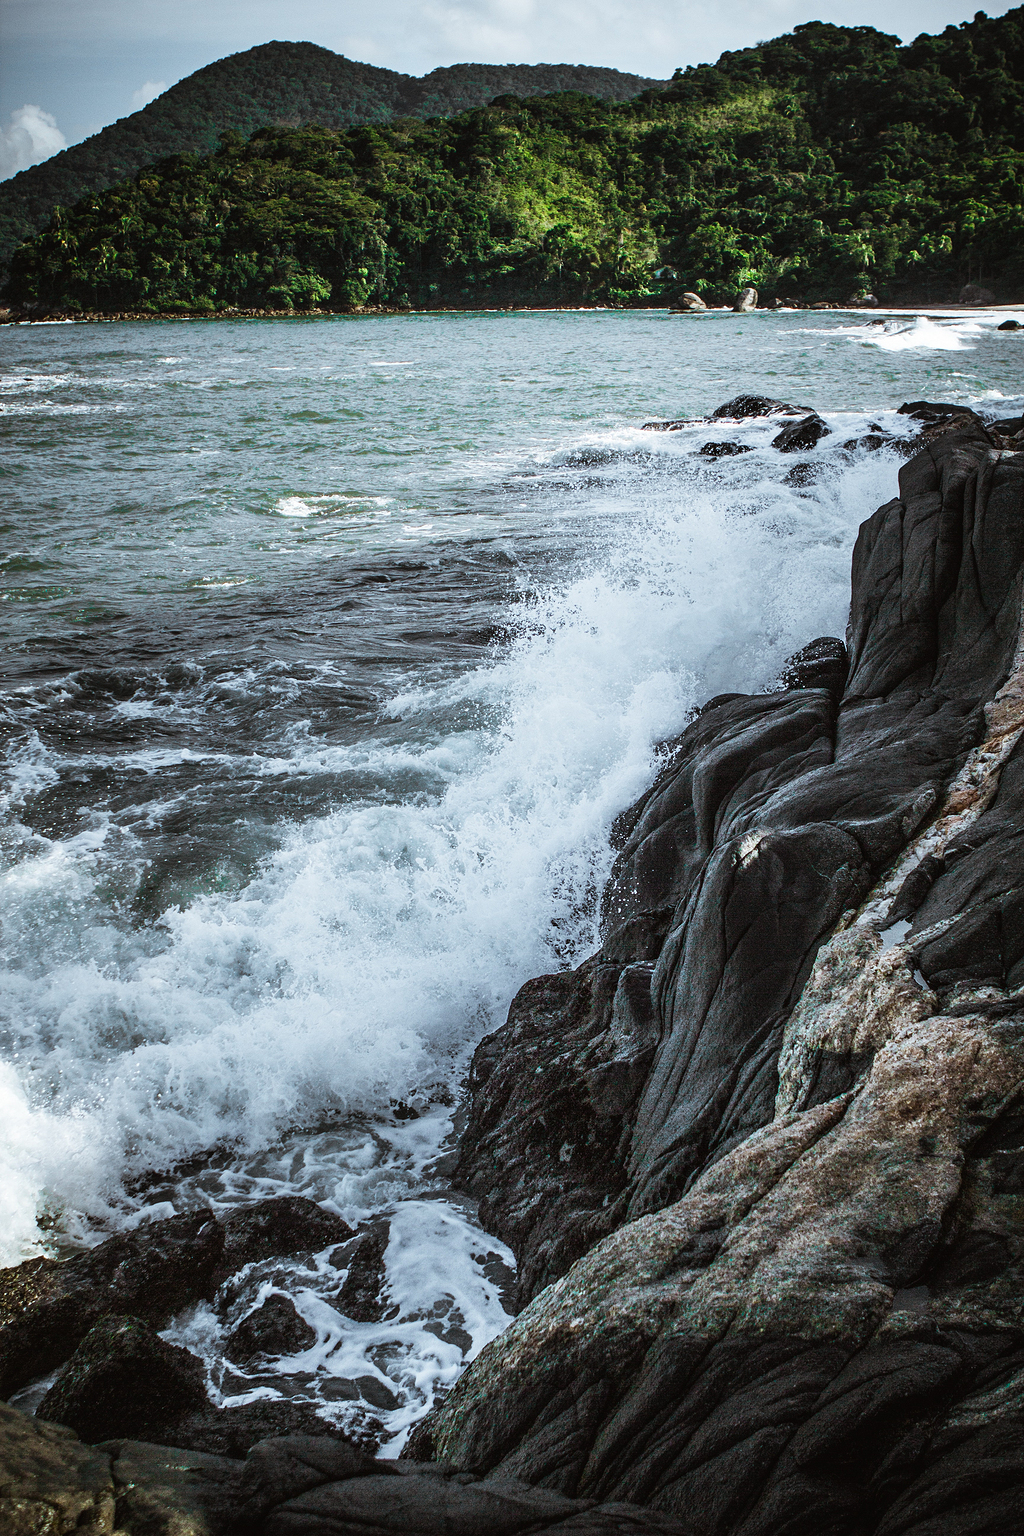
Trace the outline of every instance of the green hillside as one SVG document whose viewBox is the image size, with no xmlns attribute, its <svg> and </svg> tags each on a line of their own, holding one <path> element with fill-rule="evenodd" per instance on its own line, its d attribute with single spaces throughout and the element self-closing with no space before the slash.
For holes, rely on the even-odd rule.
<svg viewBox="0 0 1024 1536">
<path fill-rule="evenodd" d="M 569 92 L 524 100 L 511 95 L 451 118 L 404 118 L 335 132 L 320 127 L 228 135 L 214 155 L 175 157 L 55 218 L 13 261 L 8 300 L 63 311 L 215 312 L 223 309 L 564 303 L 650 304 L 686 287 L 718 300 L 751 281 L 764 297 L 844 300 L 869 288 L 884 300 L 937 303 L 955 297 L 964 280 L 982 280 L 1007 299 L 1024 298 L 1024 7 L 998 20 L 979 19 L 906 46 L 872 29 L 810 23 L 783 37 L 677 74 L 668 87 L 616 104 Z"/>
<path fill-rule="evenodd" d="M 173 154 L 214 151 L 223 132 L 236 130 L 247 137 L 261 127 L 316 123 L 335 130 L 357 123 L 385 122 L 398 115 L 447 115 L 484 104 L 503 91 L 526 97 L 554 91 L 577 90 L 608 100 L 624 100 L 659 82 L 598 67 L 563 65 L 457 65 L 417 78 L 355 62 L 310 43 L 273 42 L 210 64 L 177 84 L 142 110 L 120 120 L 90 138 L 0 184 L 0 267 L 5 267 L 16 244 L 45 225 L 56 205 L 71 206 L 90 193 L 100 191 Z"/>
</svg>

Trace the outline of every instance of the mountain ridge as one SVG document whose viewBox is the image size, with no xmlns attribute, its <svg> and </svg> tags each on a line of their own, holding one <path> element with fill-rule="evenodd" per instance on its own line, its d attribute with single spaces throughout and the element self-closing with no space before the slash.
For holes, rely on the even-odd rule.
<svg viewBox="0 0 1024 1536">
<path fill-rule="evenodd" d="M 67 207 L 137 174 L 147 166 L 177 153 L 211 153 L 226 130 L 249 136 L 262 127 L 300 127 L 313 123 L 334 130 L 403 117 L 447 116 L 485 103 L 504 93 L 528 96 L 571 89 L 607 100 L 624 100 L 665 83 L 599 66 L 557 64 L 517 65 L 461 64 L 438 68 L 419 78 L 353 60 L 312 43 L 277 40 L 217 60 L 181 80 L 142 109 L 116 121 L 85 140 L 0 184 L 0 267 L 5 267 L 15 246 L 44 226 L 56 206 Z"/>
</svg>

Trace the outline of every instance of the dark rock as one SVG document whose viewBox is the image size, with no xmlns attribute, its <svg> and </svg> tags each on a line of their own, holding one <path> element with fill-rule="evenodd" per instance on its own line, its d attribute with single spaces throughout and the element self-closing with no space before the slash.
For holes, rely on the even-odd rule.
<svg viewBox="0 0 1024 1536">
<path fill-rule="evenodd" d="M 755 287 L 745 286 L 738 294 L 733 306 L 734 312 L 741 313 L 756 309 L 758 302 L 758 293 Z"/>
<path fill-rule="evenodd" d="M 202 1365 L 189 1351 L 167 1343 L 139 1318 L 109 1316 L 91 1329 L 38 1405 L 37 1418 L 70 1426 L 83 1440 L 94 1442 L 130 1434 L 156 1438 L 161 1428 L 207 1403 Z"/>
<path fill-rule="evenodd" d="M 712 412 L 712 419 L 742 419 L 778 415 L 793 415 L 804 414 L 811 408 L 795 406 L 766 397 L 751 395 L 740 395 L 730 400 Z"/>
<path fill-rule="evenodd" d="M 914 401 L 901 404 L 896 414 L 905 415 L 929 425 L 947 421 L 966 414 L 980 423 L 981 419 L 972 411 L 959 404 Z"/>
<path fill-rule="evenodd" d="M 113 1457 L 117 1531 L 128 1536 L 241 1536 L 236 1523 L 244 1473 L 241 1462 L 194 1451 L 171 1449 L 162 1445 L 123 1439 L 102 1447 Z"/>
<path fill-rule="evenodd" d="M 469 1082 L 469 1119 L 452 1182 L 481 1198 L 480 1218 L 484 1226 L 515 1246 L 519 1259 L 516 1300 L 520 1306 L 609 1230 L 613 1204 L 624 1187 L 624 1169 L 616 1154 L 626 1122 L 653 1056 L 649 963 L 627 963 L 628 945 L 620 928 L 619 953 L 625 957 L 608 964 L 599 959 L 574 972 L 538 978 L 526 984 L 512 1003 L 507 1024 L 483 1041 L 474 1055 Z M 651 942 L 641 928 L 633 937 L 645 949 Z"/>
<path fill-rule="evenodd" d="M 960 304 L 975 306 L 990 306 L 996 304 L 997 300 L 993 291 L 978 283 L 969 283 L 961 289 L 958 300 Z"/>
<path fill-rule="evenodd" d="M 234 1328 L 225 1343 L 224 1353 L 227 1358 L 237 1363 L 244 1363 L 259 1355 L 279 1356 L 296 1354 L 307 1348 L 316 1341 L 316 1332 L 299 1314 L 292 1300 L 284 1295 L 276 1294 L 269 1297 Z"/>
<path fill-rule="evenodd" d="M 812 413 L 784 428 L 772 441 L 771 446 L 785 453 L 803 451 L 813 448 L 821 439 L 829 434 L 830 430 L 822 419 L 816 413 Z"/>
<path fill-rule="evenodd" d="M 792 659 L 785 693 L 714 699 L 672 744 L 658 780 L 614 828 L 618 854 L 602 907 L 610 947 L 573 973 L 528 984 L 477 1060 L 462 1154 L 472 1186 L 524 1259 L 526 1310 L 472 1365 L 414 1442 L 475 1477 L 519 1479 L 573 1497 L 626 1501 L 686 1519 L 700 1536 L 1008 1534 L 1024 1502 L 1024 1329 L 1019 1300 L 1024 1280 L 1024 914 L 1020 808 L 1024 793 L 1024 668 L 1015 671 L 1024 565 L 1024 454 L 992 452 L 992 440 L 967 412 L 916 401 L 905 410 L 936 430 L 900 474 L 900 496 L 864 523 L 854 552 L 847 681 L 841 642 L 826 638 Z M 627 1070 L 604 1070 L 609 1000 L 627 977 L 629 936 L 656 948 L 645 1033 L 656 1049 L 639 1100 Z M 599 1139 L 600 1116 L 626 1104 L 617 1141 Z M 923 826 L 930 829 L 897 882 L 893 865 Z M 952 780 L 987 733 L 986 748 L 944 803 Z M 883 952 L 880 925 L 911 922 Z M 589 1135 L 586 1158 L 574 1158 L 574 1140 Z"/>
<path fill-rule="evenodd" d="M 918 964 L 929 985 L 944 991 L 964 982 L 976 987 L 992 983 L 1011 991 L 1024 984 L 1024 840 L 1021 836 L 1020 811 L 1024 789 L 1024 745 L 1017 743 L 1004 767 L 995 797 L 987 813 L 962 833 L 955 844 L 955 858 L 948 858 L 925 887 L 913 916 L 912 936 L 941 925 L 943 930 L 919 952 Z"/>
<path fill-rule="evenodd" d="M 293 1196 L 259 1202 L 232 1213 L 222 1225 L 203 1211 L 162 1220 L 116 1236 L 62 1263 L 43 1258 L 0 1272 L 0 1394 L 7 1396 L 66 1360 L 99 1319 L 109 1314 L 137 1317 L 158 1325 L 195 1301 L 210 1298 L 223 1280 L 246 1264 L 281 1254 L 322 1249 L 353 1235 L 346 1223 L 309 1200 Z"/>
<path fill-rule="evenodd" d="M 751 446 L 728 442 L 719 442 L 709 441 L 703 445 L 699 451 L 702 456 L 713 459 L 730 456 L 734 456 L 752 451 Z"/>
<path fill-rule="evenodd" d="M 42 1422 L 25 1413 L 0 1404 L 0 1530 L 7 1536 L 51 1536 L 77 1530 L 95 1536 L 106 1536 L 114 1530 L 115 1500 L 110 1457 L 99 1450 L 81 1444 L 73 1431 L 63 1426 Z"/>
<path fill-rule="evenodd" d="M 862 308 L 873 308 L 878 307 L 879 300 L 871 293 L 867 293 L 856 297 L 850 301 L 851 307 Z"/>
<path fill-rule="evenodd" d="M 786 688 L 825 688 L 840 695 L 845 685 L 849 664 L 848 654 L 844 642 L 836 637 L 820 637 L 805 646 L 786 661 L 780 674 L 780 680 Z"/>
<path fill-rule="evenodd" d="M 987 424 L 989 431 L 1008 437 L 1012 437 L 1024 430 L 1024 416 L 1020 417 L 999 419 Z"/>
<path fill-rule="evenodd" d="M 384 1309 L 383 1295 L 385 1280 L 384 1259 L 389 1240 L 389 1227 L 384 1223 L 363 1231 L 344 1257 L 348 1267 L 348 1274 L 333 1301 L 334 1306 L 346 1316 L 360 1322 L 380 1322 Z"/>
<path fill-rule="evenodd" d="M 161 1322 L 185 1306 L 212 1293 L 214 1273 L 223 1251 L 223 1229 L 205 1213 L 195 1213 L 157 1222 L 117 1236 L 62 1263 L 41 1258 L 0 1274 L 0 1394 L 6 1396 L 68 1358 L 91 1328 L 106 1314 L 137 1316 L 151 1323 Z"/>
<path fill-rule="evenodd" d="M 216 1278 L 218 1283 L 245 1265 L 281 1255 L 305 1251 L 317 1252 L 352 1237 L 352 1228 L 339 1217 L 307 1199 L 283 1195 L 236 1209 L 224 1220 L 224 1249 Z"/>
<path fill-rule="evenodd" d="M 158 1438 L 167 1445 L 230 1458 L 244 1458 L 252 1447 L 271 1437 L 295 1434 L 326 1436 L 348 1443 L 344 1436 L 319 1417 L 312 1405 L 301 1401 L 264 1400 L 218 1409 L 209 1403 L 199 1410 L 161 1427 Z M 352 1398 L 359 1397 L 358 1391 L 353 1391 Z"/>
<path fill-rule="evenodd" d="M 1000 331 L 1015 331 L 1024 329 L 1024 323 L 1013 319 L 1009 319 L 997 325 L 996 329 Z"/>
<path fill-rule="evenodd" d="M 521 1536 L 541 1530 L 584 1536 L 692 1536 L 690 1527 L 676 1519 L 631 1505 L 572 1498 L 510 1478 L 481 1480 L 444 1465 L 372 1460 L 346 1448 L 304 1436 L 266 1442 L 254 1451 L 246 1467 L 240 1516 L 242 1527 L 258 1529 L 262 1536 L 294 1536 L 315 1532 L 328 1536 L 400 1536 L 426 1536 L 426 1532 L 458 1532 L 471 1536 Z"/>
</svg>

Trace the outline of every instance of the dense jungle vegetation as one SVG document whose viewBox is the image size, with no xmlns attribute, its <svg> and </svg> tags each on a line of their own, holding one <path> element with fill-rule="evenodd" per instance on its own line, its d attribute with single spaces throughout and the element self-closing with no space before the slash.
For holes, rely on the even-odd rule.
<svg viewBox="0 0 1024 1536">
<path fill-rule="evenodd" d="M 46 231 L 17 251 L 8 300 L 63 310 L 209 312 L 232 308 L 332 308 L 539 303 L 650 304 L 687 287 L 718 301 L 751 282 L 763 295 L 844 301 L 870 289 L 882 299 L 939 303 L 972 279 L 1011 299 L 1024 296 L 1024 7 L 994 21 L 984 16 L 905 46 L 877 30 L 808 23 L 786 36 L 677 73 L 668 87 L 616 104 L 569 92 L 526 100 L 510 95 L 452 118 L 402 119 L 334 132 L 317 127 L 226 134 L 213 156 L 178 155 L 54 217 Z"/>
<path fill-rule="evenodd" d="M 15 247 L 45 225 L 56 205 L 71 206 L 90 193 L 99 192 L 172 154 L 213 152 L 225 131 L 237 131 L 247 137 L 263 126 L 302 126 L 312 122 L 336 131 L 357 123 L 387 122 L 398 116 L 426 117 L 450 114 L 485 104 L 501 93 L 512 92 L 523 97 L 571 89 L 609 100 L 623 100 L 663 83 L 605 68 L 563 65 L 455 65 L 418 78 L 356 62 L 310 43 L 271 42 L 213 63 L 176 84 L 143 109 L 107 127 L 90 138 L 0 184 L 0 269 L 5 268 Z"/>
</svg>

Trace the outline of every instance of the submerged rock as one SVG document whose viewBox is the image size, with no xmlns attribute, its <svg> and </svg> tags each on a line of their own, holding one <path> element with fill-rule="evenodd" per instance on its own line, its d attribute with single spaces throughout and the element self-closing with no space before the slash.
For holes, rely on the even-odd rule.
<svg viewBox="0 0 1024 1536">
<path fill-rule="evenodd" d="M 709 441 L 704 444 L 699 451 L 700 455 L 707 458 L 714 459 L 739 455 L 752 451 L 752 446 L 731 442 Z"/>
</svg>

